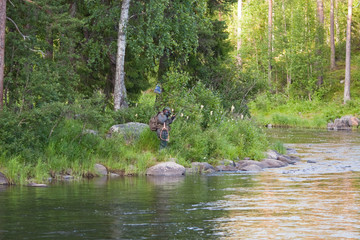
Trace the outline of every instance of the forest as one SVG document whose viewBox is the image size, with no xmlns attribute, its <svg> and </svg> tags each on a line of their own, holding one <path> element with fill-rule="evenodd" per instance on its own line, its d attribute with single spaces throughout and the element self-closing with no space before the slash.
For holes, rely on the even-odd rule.
<svg viewBox="0 0 360 240">
<path fill-rule="evenodd" d="M 329 121 L 347 114 L 359 115 L 360 38 L 358 29 L 360 21 L 359 2 L 351 0 L 119 0 L 0 0 L 0 167 L 12 182 L 23 182 L 33 178 L 42 181 L 49 175 L 70 170 L 79 176 L 92 176 L 94 162 L 104 163 L 111 171 L 129 174 L 140 174 L 154 163 L 175 157 L 183 166 L 195 161 L 214 162 L 221 159 L 262 158 L 265 150 L 271 147 L 281 152 L 284 147 L 279 143 L 270 143 L 261 128 L 268 124 L 283 126 L 312 127 L 324 128 Z M 159 142 L 155 134 L 148 129 L 138 140 L 129 142 L 120 137 L 106 139 L 105 135 L 112 125 L 129 122 L 148 123 L 152 116 L 166 106 L 181 114 L 173 124 L 170 144 L 166 151 L 158 152 Z M 161 87 L 161 94 L 153 92 L 156 86 Z M 91 129 L 98 134 L 88 134 Z"/>
</svg>

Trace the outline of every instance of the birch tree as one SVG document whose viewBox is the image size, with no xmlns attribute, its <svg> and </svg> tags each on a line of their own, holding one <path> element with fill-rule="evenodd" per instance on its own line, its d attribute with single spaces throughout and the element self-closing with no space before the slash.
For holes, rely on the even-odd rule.
<svg viewBox="0 0 360 240">
<path fill-rule="evenodd" d="M 324 39 L 324 12 L 323 1 L 321 0 L 317 0 L 317 9 L 318 29 L 318 34 L 317 38 L 318 44 L 317 49 L 318 47 L 317 54 L 318 52 L 318 57 L 322 58 L 322 50 Z M 319 86 L 323 84 L 322 62 L 322 59 L 321 59 L 316 62 L 318 72 L 318 79 L 317 83 Z"/>
<path fill-rule="evenodd" d="M 242 0 L 238 0 L 237 19 L 238 17 L 237 26 L 238 24 L 237 33 L 237 53 L 238 65 L 241 66 L 242 64 L 242 60 L 240 52 L 241 47 L 242 43 L 241 34 L 241 28 L 242 10 Z"/>
<path fill-rule="evenodd" d="M 352 12 L 353 0 L 348 0 L 348 12 L 347 21 L 346 40 L 346 52 L 345 71 L 345 75 L 344 94 L 344 105 L 349 99 L 350 101 L 350 94 L 351 66 L 351 32 L 352 16 Z"/>
<path fill-rule="evenodd" d="M 5 60 L 4 56 L 5 52 L 5 35 L 6 15 L 6 0 L 0 0 L 0 111 L 2 111 L 3 107 L 3 92 L 4 74 Z"/>
<path fill-rule="evenodd" d="M 268 79 L 269 85 L 271 85 L 272 79 L 272 66 L 271 62 L 272 58 L 272 0 L 268 0 Z"/>
<path fill-rule="evenodd" d="M 131 0 L 123 0 L 122 4 L 121 15 L 119 23 L 118 37 L 117 44 L 116 68 L 114 88 L 114 110 L 116 111 L 124 107 L 127 107 L 128 105 L 126 102 L 125 72 L 124 69 L 125 60 L 126 40 L 126 30 L 127 24 L 129 17 L 129 9 Z"/>
<path fill-rule="evenodd" d="M 334 27 L 334 0 L 331 0 L 330 5 L 330 40 L 331 56 L 330 60 L 331 64 L 331 70 L 335 69 L 336 65 L 335 58 L 335 44 Z"/>
</svg>

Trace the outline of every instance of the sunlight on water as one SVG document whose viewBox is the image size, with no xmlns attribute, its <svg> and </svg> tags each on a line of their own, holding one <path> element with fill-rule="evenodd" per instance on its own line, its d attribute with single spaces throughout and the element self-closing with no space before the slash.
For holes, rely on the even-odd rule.
<svg viewBox="0 0 360 240">
<path fill-rule="evenodd" d="M 116 179 L 98 178 L 90 181 L 53 184 L 47 188 L 0 187 L 0 240 L 17 239 L 159 239 L 360 239 L 360 140 L 358 132 L 334 132 L 307 130 L 274 129 L 267 134 L 272 138 L 279 139 L 296 150 L 302 161 L 294 165 L 278 169 L 268 169 L 257 174 L 241 173 L 228 173 L 172 178 L 129 177 Z"/>
</svg>

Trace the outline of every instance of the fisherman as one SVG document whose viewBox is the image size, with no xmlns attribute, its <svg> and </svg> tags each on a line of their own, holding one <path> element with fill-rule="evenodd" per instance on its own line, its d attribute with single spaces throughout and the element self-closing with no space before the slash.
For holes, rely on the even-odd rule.
<svg viewBox="0 0 360 240">
<path fill-rule="evenodd" d="M 165 107 L 162 112 L 160 112 L 157 116 L 156 130 L 158 138 L 160 139 L 160 150 L 161 150 L 167 147 L 167 144 L 169 140 L 169 136 L 170 126 L 169 126 L 174 120 L 176 116 L 174 115 L 171 116 L 171 110 L 169 107 Z"/>
</svg>

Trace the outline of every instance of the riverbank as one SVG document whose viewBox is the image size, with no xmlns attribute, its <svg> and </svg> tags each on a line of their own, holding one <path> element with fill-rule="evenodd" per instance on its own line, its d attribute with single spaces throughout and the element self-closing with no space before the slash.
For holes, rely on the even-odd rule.
<svg viewBox="0 0 360 240">
<path fill-rule="evenodd" d="M 0 124 L 0 151 L 0 172 L 3 172 L 11 184 L 26 184 L 30 182 L 43 183 L 47 182 L 49 178 L 55 179 L 61 179 L 65 176 L 71 176 L 75 178 L 90 178 L 97 175 L 94 168 L 95 164 L 100 164 L 106 167 L 108 171 L 119 175 L 144 175 L 147 169 L 159 162 L 165 162 L 175 157 L 178 163 L 186 167 L 190 167 L 192 162 L 208 162 L 215 165 L 221 159 L 242 159 L 246 157 L 256 160 L 264 159 L 264 152 L 271 147 L 262 129 L 258 127 L 250 120 L 234 119 L 230 112 L 215 111 L 212 113 L 204 111 L 205 107 L 194 108 L 192 113 L 184 111 L 171 126 L 170 141 L 167 149 L 159 153 L 159 141 L 155 133 L 147 127 L 147 122 L 153 113 L 150 106 L 145 103 L 117 112 L 104 112 L 87 104 L 70 106 L 56 104 L 48 105 L 38 109 L 27 112 L 16 113 L 5 111 L 1 113 Z M 126 132 L 108 137 L 111 126 L 127 122 L 138 122 L 144 126 L 141 134 L 133 135 Z"/>
<path fill-rule="evenodd" d="M 360 117 L 360 99 L 355 97 L 353 100 L 349 101 L 344 105 L 341 98 L 335 98 L 331 100 L 298 100 L 290 99 L 284 94 L 273 95 L 269 94 L 262 94 L 257 97 L 257 99 L 249 104 L 252 115 L 260 125 L 264 126 L 285 127 L 319 128 L 327 128 L 327 124 L 330 122 L 347 115 L 352 115 L 356 117 Z"/>
</svg>

